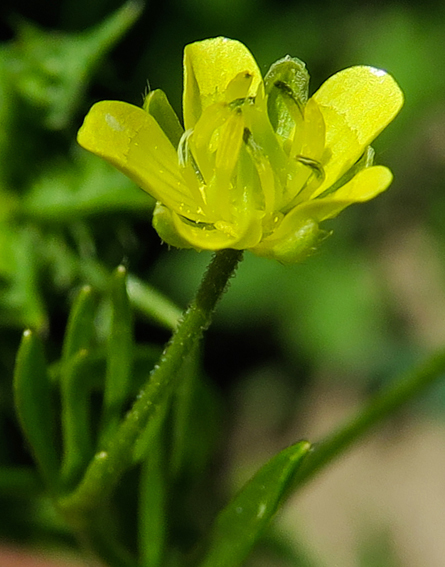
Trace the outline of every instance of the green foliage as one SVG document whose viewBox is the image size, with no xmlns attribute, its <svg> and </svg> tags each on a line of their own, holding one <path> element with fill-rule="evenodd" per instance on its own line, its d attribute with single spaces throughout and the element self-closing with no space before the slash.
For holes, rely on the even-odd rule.
<svg viewBox="0 0 445 567">
<path fill-rule="evenodd" d="M 301 436 L 313 393 L 343 387 L 355 398 L 383 383 L 396 370 L 442 342 L 444 278 L 441 269 L 444 245 L 443 150 L 443 5 L 436 2 L 427 8 L 390 3 L 376 11 L 359 3 L 306 5 L 267 2 L 228 2 L 167 1 L 162 9 L 129 1 L 110 16 L 108 3 L 64 0 L 48 8 L 13 6 L 12 37 L 0 45 L 0 402 L 0 540 L 74 549 L 74 534 L 86 529 L 109 564 L 153 567 L 205 563 L 204 551 L 230 565 L 240 564 L 253 540 L 260 542 L 248 565 L 276 564 L 282 567 L 320 566 L 317 551 L 303 540 L 304 517 L 291 529 L 297 533 L 297 552 L 284 543 L 280 526 L 269 532 L 254 513 L 262 494 L 258 489 L 262 474 L 273 513 L 298 464 L 287 457 L 303 448 L 287 448 L 254 476 L 222 512 L 220 503 L 235 491 L 232 480 L 244 463 L 251 464 L 272 433 L 277 449 Z M 406 108 L 396 123 L 376 144 L 377 155 L 396 173 L 390 193 L 374 204 L 348 213 L 321 254 L 290 269 L 247 255 L 221 304 L 204 356 L 196 347 L 178 373 L 175 391 L 169 391 L 137 440 L 129 466 L 106 506 L 79 528 L 79 514 L 60 515 L 60 503 L 74 493 L 117 429 L 163 353 L 161 344 L 178 325 L 181 309 L 195 292 L 209 255 L 166 250 L 149 229 L 153 201 L 122 175 L 76 146 L 74 136 L 90 103 L 103 98 L 126 100 L 141 105 L 147 80 L 153 88 L 146 99 L 176 140 L 181 132 L 158 88 L 168 92 L 174 110 L 180 110 L 180 54 L 185 43 L 220 34 L 240 39 L 257 54 L 262 71 L 285 52 L 310 62 L 313 89 L 327 76 L 351 64 L 369 64 L 389 70 L 405 88 Z M 356 564 L 390 567 L 400 562 L 389 525 L 366 536 Z M 336 447 L 323 443 L 294 474 L 303 477 Z M 256 377 L 260 385 L 250 389 L 248 420 L 244 422 L 238 392 Z M 443 409 L 443 394 L 436 391 L 421 409 Z M 237 516 L 239 498 L 252 515 Z M 298 424 L 289 429 L 289 416 L 299 409 Z M 207 373 L 217 377 L 222 388 L 210 383 Z M 221 454 L 233 457 L 220 470 Z M 261 436 L 247 436 L 260 423 Z M 299 66 L 288 62 L 284 74 Z M 286 104 L 278 90 L 276 105 Z M 138 16 L 138 23 L 117 46 Z M 400 270 L 405 259 L 410 269 Z"/>
<path fill-rule="evenodd" d="M 286 491 L 292 483 L 295 474 L 310 448 L 310 444 L 303 441 L 282 451 L 261 468 L 255 475 L 243 488 L 226 508 L 221 512 L 216 521 L 210 537 L 210 543 L 205 558 L 199 567 L 236 567 L 245 559 L 255 542 L 261 534 L 276 511 Z"/>
<path fill-rule="evenodd" d="M 54 489 L 57 485 L 58 458 L 55 443 L 55 428 L 54 423 L 55 413 L 51 397 L 51 389 L 42 346 L 34 333 L 28 330 L 23 335 L 21 346 L 18 353 L 14 381 L 15 404 L 22 428 L 33 451 L 41 472 L 49 487 Z"/>
<path fill-rule="evenodd" d="M 114 478 L 114 469 L 102 475 L 91 472 L 114 451 L 121 455 L 123 471 L 141 462 L 138 474 L 139 550 L 144 565 L 156 567 L 171 556 L 168 548 L 178 546 L 167 533 L 166 526 L 170 524 L 169 512 L 174 514 L 190 491 L 187 487 L 206 466 L 212 444 L 207 442 L 209 421 L 198 408 L 203 401 L 208 405 L 212 398 L 201 395 L 207 387 L 199 374 L 198 349 L 194 348 L 180 373 L 181 383 L 174 397 L 169 381 L 159 382 L 166 395 L 150 398 L 150 380 L 147 395 L 141 393 L 142 405 L 136 403 L 132 412 L 144 412 L 142 408 L 155 404 L 157 409 L 147 426 L 151 433 L 148 437 L 140 425 L 138 435 L 145 437 L 144 450 L 135 461 L 125 456 L 132 453 L 122 447 L 127 443 L 123 434 L 131 412 L 125 416 L 124 408 L 133 396 L 139 380 L 136 381 L 136 354 L 132 339 L 132 317 L 126 289 L 126 270 L 120 266 L 112 276 L 110 295 L 112 313 L 106 348 L 101 346 L 95 323 L 97 313 L 96 300 L 89 285 L 81 289 L 72 307 L 62 348 L 62 359 L 53 369 L 54 389 L 59 390 L 60 416 L 56 416 L 50 373 L 44 358 L 42 344 L 33 332 L 25 331 L 17 358 L 15 378 L 15 401 L 21 424 L 54 503 L 75 533 L 88 541 L 94 550 L 113 565 L 132 565 L 131 555 L 117 542 L 110 546 L 104 543 L 104 526 L 95 524 L 109 506 L 108 500 L 95 501 L 97 491 L 109 491 L 102 485 Z M 220 564 L 228 567 L 240 564 L 263 531 L 276 511 L 310 445 L 302 442 L 283 451 L 267 463 L 220 514 L 210 537 L 208 554 L 204 564 L 213 565 L 217 556 Z M 94 389 L 101 391 L 100 411 L 95 428 L 91 414 Z M 151 375 L 151 383 L 159 381 L 157 369 L 169 358 L 165 353 Z M 55 437 L 56 422 L 61 434 L 61 452 Z M 175 340 L 183 345 L 179 329 Z M 183 478 L 180 492 L 175 486 Z M 88 498 L 76 496 L 84 490 Z M 191 432 L 196 439 L 188 439 Z M 175 496 L 170 502 L 172 489 Z"/>
</svg>

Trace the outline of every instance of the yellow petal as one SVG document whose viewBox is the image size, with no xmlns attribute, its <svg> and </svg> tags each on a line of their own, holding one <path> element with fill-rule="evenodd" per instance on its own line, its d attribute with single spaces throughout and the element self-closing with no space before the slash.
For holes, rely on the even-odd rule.
<svg viewBox="0 0 445 567">
<path fill-rule="evenodd" d="M 337 216 L 344 209 L 353 203 L 364 202 L 370 200 L 388 188 L 393 178 L 391 171 L 387 167 L 381 166 L 373 166 L 360 171 L 347 183 L 337 191 L 324 198 L 316 198 L 306 202 L 296 207 L 287 215 L 293 217 L 296 223 L 301 222 L 301 219 L 310 218 L 318 222 Z"/>
<path fill-rule="evenodd" d="M 92 107 L 78 133 L 78 141 L 81 146 L 109 162 L 129 177 L 157 200 L 191 218 L 195 218 L 197 206 L 179 170 L 176 150 L 153 117 L 140 108 L 123 102 L 113 101 L 102 101 Z"/>
<path fill-rule="evenodd" d="M 326 143 L 327 153 L 324 157 L 326 179 L 319 191 L 321 193 L 336 181 L 361 155 L 365 149 L 394 118 L 403 105 L 403 93 L 393 78 L 384 71 L 372 67 L 356 66 L 344 70 L 334 75 L 323 84 L 313 97 L 320 107 L 326 124 Z"/>
<path fill-rule="evenodd" d="M 185 129 L 193 128 L 200 116 L 204 108 L 213 103 L 223 101 L 225 92 L 230 82 L 240 73 L 246 73 L 252 76 L 252 81 L 248 90 L 248 96 L 254 96 L 261 80 L 261 74 L 253 57 L 247 48 L 239 41 L 219 37 L 189 44 L 184 48 L 184 84 L 183 107 Z"/>
<path fill-rule="evenodd" d="M 172 217 L 175 229 L 180 238 L 186 241 L 194 248 L 198 250 L 219 250 L 227 248 L 240 249 L 246 249 L 255 246 L 260 242 L 262 235 L 261 215 L 258 214 L 250 208 L 243 208 L 233 209 L 232 222 L 220 220 L 214 224 L 198 223 L 192 223 L 173 212 Z M 171 245 L 176 245 L 172 241 Z"/>
<path fill-rule="evenodd" d="M 258 255 L 275 259 L 285 264 L 301 261 L 315 250 L 322 239 L 328 234 L 318 228 L 319 223 L 327 219 L 335 217 L 344 209 L 353 203 L 366 201 L 373 198 L 388 187 L 392 180 L 392 174 L 388 168 L 381 166 L 376 166 L 362 170 L 349 182 L 343 186 L 340 190 L 324 199 L 316 199 L 308 201 L 290 211 L 283 219 L 277 229 L 267 238 L 262 241 L 255 247 L 250 250 Z"/>
</svg>

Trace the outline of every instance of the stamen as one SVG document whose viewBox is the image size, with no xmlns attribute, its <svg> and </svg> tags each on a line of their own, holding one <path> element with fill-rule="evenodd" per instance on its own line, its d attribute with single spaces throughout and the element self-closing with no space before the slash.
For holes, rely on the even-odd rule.
<svg viewBox="0 0 445 567">
<path fill-rule="evenodd" d="M 188 163 L 190 154 L 189 145 L 188 141 L 193 132 L 193 129 L 187 129 L 182 135 L 178 144 L 177 152 L 178 156 L 178 160 L 180 167 L 185 168 Z"/>
<path fill-rule="evenodd" d="M 311 168 L 313 172 L 319 180 L 325 180 L 325 175 L 324 169 L 321 164 L 321 163 L 315 160 L 301 155 L 294 156 L 297 161 Z"/>
<path fill-rule="evenodd" d="M 178 160 L 180 167 L 185 168 L 190 164 L 192 167 L 201 185 L 205 185 L 205 181 L 203 176 L 196 162 L 190 149 L 189 142 L 189 138 L 193 133 L 193 129 L 188 129 L 182 135 L 177 148 Z"/>
</svg>

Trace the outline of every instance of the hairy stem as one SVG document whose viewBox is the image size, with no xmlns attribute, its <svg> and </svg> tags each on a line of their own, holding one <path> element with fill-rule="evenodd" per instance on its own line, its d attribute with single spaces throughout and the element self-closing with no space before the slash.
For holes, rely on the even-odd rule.
<svg viewBox="0 0 445 567">
<path fill-rule="evenodd" d="M 59 499 L 58 506 L 64 516 L 72 526 L 81 530 L 90 514 L 105 504 L 122 475 L 132 464 L 135 443 L 149 420 L 155 413 L 174 386 L 178 371 L 189 353 L 200 339 L 210 323 L 216 304 L 221 297 L 242 256 L 242 252 L 235 250 L 222 250 L 215 254 L 204 276 L 196 296 L 184 314 L 182 319 L 145 386 L 122 422 L 113 438 L 101 451 L 97 452 L 80 483 L 74 492 Z"/>
</svg>

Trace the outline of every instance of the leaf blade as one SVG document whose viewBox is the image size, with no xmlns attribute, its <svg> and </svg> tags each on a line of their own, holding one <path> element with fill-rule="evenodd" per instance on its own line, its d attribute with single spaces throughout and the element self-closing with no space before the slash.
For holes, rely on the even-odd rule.
<svg viewBox="0 0 445 567">
<path fill-rule="evenodd" d="M 199 567 L 235 567 L 241 564 L 277 510 L 304 458 L 310 449 L 310 444 L 304 440 L 283 450 L 266 463 L 247 483 L 216 519 L 211 535 L 207 555 Z"/>
</svg>

